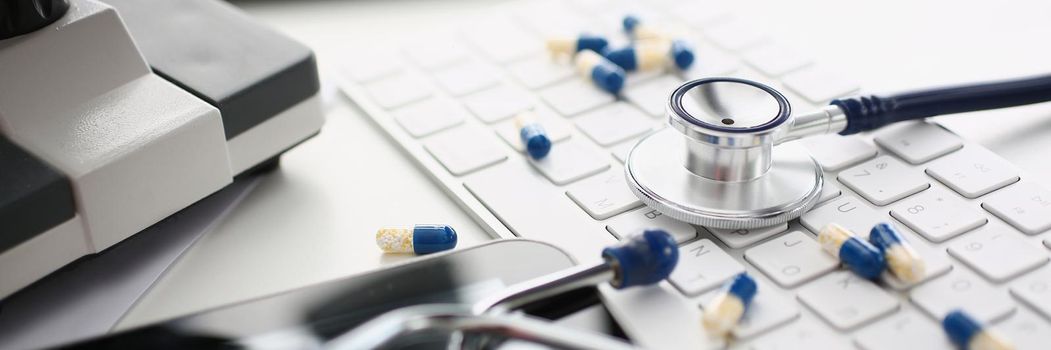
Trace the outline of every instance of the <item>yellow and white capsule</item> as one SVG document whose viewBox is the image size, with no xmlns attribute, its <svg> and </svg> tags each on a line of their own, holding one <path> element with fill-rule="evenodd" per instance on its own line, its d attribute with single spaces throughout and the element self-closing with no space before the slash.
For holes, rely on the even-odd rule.
<svg viewBox="0 0 1051 350">
<path fill-rule="evenodd" d="M 580 52 L 575 56 L 574 63 L 577 71 L 579 75 L 591 81 L 599 87 L 611 93 L 616 94 L 620 91 L 624 84 L 625 78 L 625 73 L 622 68 L 609 61 L 601 55 L 591 50 L 585 50 Z"/>
<path fill-rule="evenodd" d="M 921 256 L 913 249 L 911 245 L 897 230 L 894 226 L 888 223 L 879 223 L 872 228 L 869 235 L 869 241 L 883 253 L 889 270 L 893 274 L 900 280 L 907 283 L 915 283 L 921 281 L 925 276 L 925 263 Z"/>
<path fill-rule="evenodd" d="M 385 253 L 401 253 L 426 254 L 448 250 L 454 248 L 457 242 L 457 234 L 449 225 L 420 224 L 410 228 L 383 228 L 377 231 L 375 239 L 378 247 Z"/>
<path fill-rule="evenodd" d="M 703 326 L 708 334 L 719 337 L 724 337 L 738 324 L 757 293 L 757 283 L 746 273 L 740 273 L 723 285 L 718 294 L 705 306 L 702 321 Z"/>
<path fill-rule="evenodd" d="M 855 273 L 867 279 L 876 279 L 886 268 L 886 262 L 881 252 L 869 242 L 859 238 L 850 231 L 834 223 L 830 223 L 819 232 L 818 241 L 824 250 L 838 259 Z"/>
<path fill-rule="evenodd" d="M 967 313 L 959 309 L 949 312 L 942 321 L 942 325 L 944 330 L 952 342 L 957 345 L 960 349 L 967 350 L 1011 350 L 1015 348 L 1011 343 L 986 327 Z"/>
</svg>

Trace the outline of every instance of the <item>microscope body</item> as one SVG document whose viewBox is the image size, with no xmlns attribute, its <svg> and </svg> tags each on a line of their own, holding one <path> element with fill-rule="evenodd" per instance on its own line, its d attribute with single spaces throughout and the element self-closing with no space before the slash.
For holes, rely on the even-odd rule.
<svg viewBox="0 0 1051 350">
<path fill-rule="evenodd" d="M 275 163 L 282 152 L 318 133 L 323 123 L 313 54 L 306 47 L 254 23 L 228 5 L 206 0 L 127 1 L 125 5 L 86 0 L 70 0 L 66 12 L 35 30 L 0 39 L 0 300 L 80 257 L 102 251 L 232 183 L 234 177 Z M 186 24 L 211 25 L 215 36 L 267 41 L 243 45 L 265 53 L 269 48 L 282 53 L 232 59 L 231 51 L 244 51 L 245 47 L 215 48 L 229 43 L 199 34 L 185 36 L 181 42 L 165 41 L 155 33 Z M 138 17 L 128 22 L 121 17 L 129 14 Z M 271 48 L 272 41 L 285 46 Z M 154 24 L 151 29 L 136 23 Z M 176 7 L 164 13 L 163 6 Z M 141 10 L 151 6 L 160 11 Z"/>
</svg>

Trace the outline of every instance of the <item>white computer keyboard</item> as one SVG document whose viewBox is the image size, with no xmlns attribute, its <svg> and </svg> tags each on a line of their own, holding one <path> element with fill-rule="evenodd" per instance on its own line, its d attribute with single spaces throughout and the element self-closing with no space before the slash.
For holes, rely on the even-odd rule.
<svg viewBox="0 0 1051 350">
<path fill-rule="evenodd" d="M 1051 232 L 1051 192 L 1028 180 L 1026 175 L 1004 159 L 934 124 L 920 122 L 893 126 L 872 134 L 849 137 L 827 136 L 802 141 L 826 171 L 826 187 L 819 205 L 796 221 L 763 229 L 730 231 L 697 227 L 672 220 L 642 205 L 626 187 L 621 162 L 637 138 L 664 126 L 665 95 L 685 80 L 710 76 L 736 76 L 761 81 L 786 92 L 796 111 L 807 111 L 831 99 L 858 92 L 858 85 L 769 39 L 726 12 L 696 2 L 612 3 L 546 1 L 503 4 L 491 14 L 443 32 L 430 30 L 401 48 L 365 49 L 343 60 L 343 91 L 492 234 L 499 237 L 523 237 L 553 242 L 583 261 L 598 260 L 598 249 L 645 226 L 667 229 L 681 244 L 681 260 L 667 287 L 699 308 L 725 279 L 746 270 L 759 280 L 760 292 L 742 324 L 735 329 L 733 347 L 763 349 L 863 349 L 951 348 L 938 323 L 947 311 L 960 307 L 998 328 L 1021 349 L 1046 349 L 1051 343 Z M 571 64 L 552 59 L 543 49 L 543 37 L 587 32 L 603 34 L 620 46 L 626 42 L 620 30 L 620 18 L 629 13 L 680 33 L 695 46 L 697 59 L 690 71 L 631 73 L 620 97 L 612 96 L 573 74 Z M 833 221 L 863 235 L 881 220 L 895 223 L 926 259 L 928 274 L 922 282 L 910 286 L 890 276 L 871 282 L 854 276 L 818 247 L 814 232 Z M 555 143 L 548 157 L 538 162 L 525 156 L 511 117 L 523 110 L 534 109 Z M 650 315 L 647 320 L 623 320 L 633 328 L 661 332 L 661 338 L 674 338 L 676 330 L 690 329 Z"/>
</svg>

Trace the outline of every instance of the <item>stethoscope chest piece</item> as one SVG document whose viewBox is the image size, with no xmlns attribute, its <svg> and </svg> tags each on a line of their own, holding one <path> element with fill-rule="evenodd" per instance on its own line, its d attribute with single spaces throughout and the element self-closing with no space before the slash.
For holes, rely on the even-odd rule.
<svg viewBox="0 0 1051 350">
<path fill-rule="evenodd" d="M 816 204 L 823 187 L 822 169 L 804 149 L 795 142 L 774 146 L 794 122 L 787 99 L 777 91 L 759 83 L 733 78 L 711 78 L 687 82 L 671 94 L 668 105 L 668 120 L 671 127 L 654 132 L 639 141 L 630 152 L 625 164 L 626 177 L 630 189 L 647 205 L 674 219 L 707 227 L 730 229 L 753 228 L 775 225 L 796 218 Z"/>
</svg>

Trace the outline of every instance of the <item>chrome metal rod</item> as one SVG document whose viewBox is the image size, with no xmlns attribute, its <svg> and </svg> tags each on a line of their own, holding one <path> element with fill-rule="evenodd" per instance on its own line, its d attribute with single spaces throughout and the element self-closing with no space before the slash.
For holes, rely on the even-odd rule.
<svg viewBox="0 0 1051 350">
<path fill-rule="evenodd" d="M 833 105 L 829 105 L 817 110 L 807 113 L 794 116 L 794 121 L 784 134 L 780 135 L 775 141 L 776 144 L 816 135 L 838 133 L 845 129 L 847 125 L 846 115 L 840 107 Z"/>
<path fill-rule="evenodd" d="M 608 263 L 604 262 L 589 266 L 580 266 L 513 285 L 499 295 L 481 300 L 474 305 L 473 310 L 475 314 L 482 314 L 494 311 L 501 312 L 517 309 L 527 304 L 572 290 L 592 286 L 611 281 L 616 277 L 614 271 Z"/>
</svg>

